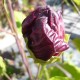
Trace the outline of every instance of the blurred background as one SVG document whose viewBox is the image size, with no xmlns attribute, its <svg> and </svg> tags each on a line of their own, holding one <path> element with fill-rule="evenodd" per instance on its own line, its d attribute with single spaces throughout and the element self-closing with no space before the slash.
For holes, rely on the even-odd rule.
<svg viewBox="0 0 80 80">
<path fill-rule="evenodd" d="M 39 69 L 37 64 L 35 64 L 33 59 L 29 58 L 28 57 L 29 66 L 33 76 L 34 80 L 76 80 L 80 80 L 80 0 L 0 0 L 0 80 L 30 80 L 28 73 L 25 68 L 25 64 L 23 64 L 22 58 L 20 52 L 20 50 L 18 46 L 19 44 L 20 43 L 22 46 L 27 58 L 28 55 L 29 57 L 29 53 L 27 49 L 26 50 L 26 45 L 23 38 L 21 30 L 22 28 L 22 22 L 27 15 L 32 11 L 39 6 L 44 6 L 49 5 L 52 9 L 56 10 L 54 11 L 61 10 L 62 12 L 63 18 L 65 26 L 65 29 L 66 33 L 71 34 L 69 42 L 70 48 L 64 52 L 61 56 L 61 60 L 55 63 L 48 64 L 47 67 L 47 71 L 46 69 L 47 75 L 42 73 L 44 73 L 44 69 L 41 74 L 39 74 Z M 49 76 L 49 78 L 47 79 L 46 76 Z M 16 41 L 20 40 L 19 41 L 19 43 Z M 17 34 L 17 38 L 16 36 Z M 18 40 L 17 39 L 18 36 Z"/>
</svg>

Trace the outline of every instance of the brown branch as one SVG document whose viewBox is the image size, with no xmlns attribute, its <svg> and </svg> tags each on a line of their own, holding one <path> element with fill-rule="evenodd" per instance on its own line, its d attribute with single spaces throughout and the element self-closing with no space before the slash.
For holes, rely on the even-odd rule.
<svg viewBox="0 0 80 80">
<path fill-rule="evenodd" d="M 8 14 L 6 9 L 4 5 L 4 4 L 1 5 L 4 7 L 4 11 L 6 18 L 8 22 L 8 24 L 12 32 L 14 32 L 13 28 L 12 27 L 12 23 L 10 19 L 8 18 Z"/>
<path fill-rule="evenodd" d="M 3 29 L 0 29 L 0 32 L 4 32 L 11 35 L 15 36 L 17 34 L 10 32 L 9 32 Z"/>
<path fill-rule="evenodd" d="M 30 79 L 31 80 L 32 80 L 32 74 L 29 67 L 28 59 L 27 59 L 25 54 L 24 51 L 23 47 L 19 38 L 18 37 L 17 31 L 16 28 L 17 28 L 16 23 L 14 17 L 14 13 L 11 5 L 11 1 L 10 0 L 6 0 L 7 2 L 8 8 L 10 13 L 12 24 L 12 26 L 10 26 L 11 30 L 17 35 L 15 37 L 17 45 L 19 49 L 23 62 L 28 72 Z M 6 16 L 8 19 L 7 15 Z M 8 20 L 8 22 L 9 22 L 9 21 Z"/>
<path fill-rule="evenodd" d="M 61 6 L 62 14 L 63 16 L 64 8 L 64 0 L 61 0 Z"/>
</svg>

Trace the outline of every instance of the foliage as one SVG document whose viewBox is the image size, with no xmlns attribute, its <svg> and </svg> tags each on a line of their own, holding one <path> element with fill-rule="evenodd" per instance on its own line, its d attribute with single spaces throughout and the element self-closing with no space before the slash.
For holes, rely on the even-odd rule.
<svg viewBox="0 0 80 80">
<path fill-rule="evenodd" d="M 75 46 L 77 49 L 78 50 L 80 51 L 80 43 L 79 45 L 80 41 L 80 38 L 76 38 L 72 40 L 74 41 L 73 42 Z"/>
<path fill-rule="evenodd" d="M 4 74 L 6 71 L 6 64 L 4 62 L 2 57 L 0 55 L 0 76 L 4 75 Z"/>
<path fill-rule="evenodd" d="M 54 77 L 53 77 L 50 79 L 48 80 L 70 80 L 70 79 L 66 77 L 56 76 Z"/>
<path fill-rule="evenodd" d="M 80 0 L 73 0 L 76 4 L 80 7 Z"/>
<path fill-rule="evenodd" d="M 71 63 L 65 63 L 63 64 L 59 64 L 62 68 L 68 71 L 72 76 L 72 78 L 70 79 L 75 80 L 79 80 L 80 79 L 79 74 L 80 76 L 80 68 L 77 67 Z M 50 67 L 49 70 L 50 77 L 54 77 L 52 76 L 56 77 L 55 76 L 65 77 L 67 76 L 63 73 L 65 72 L 63 72 L 58 68 L 55 66 L 54 67 Z M 54 65 L 55 65 L 55 64 L 54 63 Z"/>
<path fill-rule="evenodd" d="M 22 23 L 22 22 L 26 16 L 25 17 L 25 13 L 24 15 L 21 11 L 14 11 L 15 20 L 18 28 L 17 27 L 18 30 L 18 34 L 19 32 L 21 35 L 21 31 L 22 27 L 21 29 Z"/>
<path fill-rule="evenodd" d="M 76 8 L 80 10 L 80 0 L 64 0 L 67 5 L 75 11 L 77 11 Z M 75 8 L 75 6 L 76 6 L 76 7 Z"/>
</svg>

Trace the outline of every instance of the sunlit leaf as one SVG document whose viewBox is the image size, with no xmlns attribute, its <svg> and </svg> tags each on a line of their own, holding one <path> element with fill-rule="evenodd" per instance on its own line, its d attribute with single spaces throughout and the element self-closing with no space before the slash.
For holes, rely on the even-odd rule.
<svg viewBox="0 0 80 80">
<path fill-rule="evenodd" d="M 6 71 L 6 66 L 4 62 L 2 57 L 0 55 L 0 76 L 4 75 L 4 74 Z"/>
<path fill-rule="evenodd" d="M 14 14 L 16 22 L 18 28 L 17 29 L 19 33 L 21 33 L 22 23 L 22 22 L 26 16 L 21 12 L 19 11 L 14 11 Z"/>
<path fill-rule="evenodd" d="M 73 11 L 77 12 L 76 8 L 75 7 L 76 4 L 77 9 L 80 9 L 80 0 L 64 0 L 64 1 L 67 5 L 68 6 L 73 9 Z"/>
<path fill-rule="evenodd" d="M 67 77 L 56 76 L 49 79 L 50 80 L 71 80 Z"/>
<path fill-rule="evenodd" d="M 71 80 L 80 80 L 80 68 L 76 66 L 71 63 L 66 63 L 62 64 L 59 64 L 60 67 L 65 70 L 69 73 L 70 73 L 72 77 Z M 48 69 L 50 77 L 60 76 L 65 77 L 66 77 L 65 73 L 60 69 L 55 66 L 55 63 L 54 66 L 53 66 Z M 65 79 L 64 78 L 64 80 L 65 80 Z"/>
<path fill-rule="evenodd" d="M 76 4 L 80 6 L 80 0 L 73 0 Z"/>
</svg>

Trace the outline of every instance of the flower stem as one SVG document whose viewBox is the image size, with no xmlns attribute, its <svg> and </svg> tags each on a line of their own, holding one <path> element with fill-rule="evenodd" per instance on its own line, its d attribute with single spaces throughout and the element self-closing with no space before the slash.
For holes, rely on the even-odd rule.
<svg viewBox="0 0 80 80">
<path fill-rule="evenodd" d="M 17 28 L 16 23 L 14 18 L 14 12 L 11 5 L 11 0 L 7 0 L 7 6 L 8 6 L 8 9 L 10 13 L 10 16 L 11 16 L 11 21 L 10 20 L 8 16 L 8 15 L 5 9 L 5 10 L 6 13 L 5 14 L 6 14 L 6 18 L 7 18 L 9 25 L 9 26 L 11 29 L 12 32 L 15 33 L 16 35 L 15 35 L 15 40 L 16 40 L 17 46 L 18 46 L 20 53 L 20 55 L 21 55 L 23 62 L 25 66 L 27 71 L 28 71 L 29 76 L 30 80 L 34 80 L 32 79 L 32 74 L 30 68 L 29 67 L 28 59 L 26 58 L 25 52 L 24 52 L 23 46 L 22 47 L 21 40 L 19 39 L 16 28 Z M 4 7 L 5 8 L 5 7 Z M 11 23 L 10 23 L 11 22 Z"/>
<path fill-rule="evenodd" d="M 47 80 L 49 80 L 49 76 L 48 71 L 46 67 L 46 65 L 39 65 L 39 70 L 36 80 L 42 80 L 40 79 L 45 78 Z M 45 76 L 46 77 L 43 76 L 44 74 Z"/>
<path fill-rule="evenodd" d="M 36 79 L 34 80 L 38 80 L 41 69 L 41 65 L 39 63 L 38 66 L 38 71 L 36 77 Z"/>
<path fill-rule="evenodd" d="M 44 72 L 46 77 L 46 80 L 49 80 L 49 76 L 48 71 L 46 67 L 47 66 L 42 67 L 44 68 Z"/>
<path fill-rule="evenodd" d="M 4 75 L 8 80 L 12 80 L 8 75 L 7 73 L 4 73 Z"/>
</svg>

